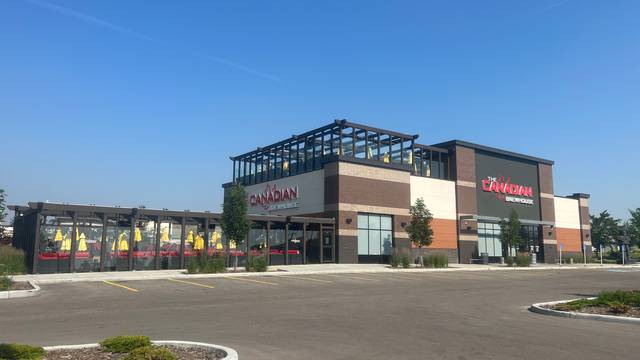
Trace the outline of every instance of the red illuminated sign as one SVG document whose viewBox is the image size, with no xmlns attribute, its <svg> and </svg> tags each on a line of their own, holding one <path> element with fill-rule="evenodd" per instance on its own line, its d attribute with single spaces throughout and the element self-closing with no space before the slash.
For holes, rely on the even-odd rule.
<svg viewBox="0 0 640 360">
<path fill-rule="evenodd" d="M 499 177 L 488 177 L 482 180 L 482 191 L 495 193 L 498 198 L 504 201 L 529 205 L 533 205 L 533 190 L 532 186 L 528 186 L 511 183 L 511 178 L 509 177 L 505 179 L 503 175 Z"/>
<path fill-rule="evenodd" d="M 297 203 L 282 204 L 299 198 L 298 186 L 288 186 L 282 189 L 278 189 L 276 185 L 270 185 L 268 184 L 263 192 L 250 195 L 249 200 L 251 206 L 260 206 L 266 210 L 275 210 L 294 207 L 297 207 Z"/>
</svg>

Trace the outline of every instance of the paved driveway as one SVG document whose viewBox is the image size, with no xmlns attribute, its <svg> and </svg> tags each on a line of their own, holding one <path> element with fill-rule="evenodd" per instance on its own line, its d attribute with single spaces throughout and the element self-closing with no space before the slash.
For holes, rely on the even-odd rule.
<svg viewBox="0 0 640 360">
<path fill-rule="evenodd" d="M 452 272 L 446 273 L 305 275 L 228 279 L 160 280 L 105 283 L 74 283 L 43 286 L 44 293 L 34 298 L 0 301 L 0 341 L 33 343 L 45 345 L 94 342 L 106 337 L 119 334 L 144 334 L 157 339 L 205 341 L 233 347 L 239 351 L 241 359 L 617 359 L 633 359 L 640 353 L 640 326 L 558 318 L 529 313 L 526 309 L 530 303 L 592 295 L 603 289 L 640 288 L 640 271 L 574 270 L 566 271 L 533 271 Z"/>
</svg>

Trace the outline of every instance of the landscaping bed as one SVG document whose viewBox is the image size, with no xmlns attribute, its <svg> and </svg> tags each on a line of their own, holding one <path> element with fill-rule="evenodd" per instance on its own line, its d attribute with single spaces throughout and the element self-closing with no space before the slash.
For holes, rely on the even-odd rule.
<svg viewBox="0 0 640 360">
<path fill-rule="evenodd" d="M 117 336 L 106 339 L 99 344 L 72 345 L 54 346 L 45 348 L 23 344 L 0 344 L 0 359 L 7 360 L 198 360 L 237 359 L 237 353 L 232 349 L 210 344 L 181 341 L 151 341 L 147 336 Z"/>
<path fill-rule="evenodd" d="M 0 291 L 6 291 L 25 290 L 30 290 L 34 289 L 32 285 L 29 282 L 25 281 L 21 281 L 15 282 L 17 281 L 12 281 L 10 285 L 9 284 L 6 288 L 1 286 L 0 287 Z"/>
<path fill-rule="evenodd" d="M 547 308 L 554 310 L 568 312 L 572 312 L 590 314 L 640 318 L 640 290 L 634 290 L 628 291 L 624 290 L 619 290 L 615 291 L 609 291 L 601 292 L 597 297 L 588 299 L 581 299 L 568 302 L 549 305 Z"/>
<path fill-rule="evenodd" d="M 130 355 L 126 353 L 117 353 L 105 351 L 98 347 L 93 348 L 73 349 L 64 349 L 48 351 L 42 360 L 68 360 L 72 359 L 77 360 L 124 360 Z M 167 345 L 153 347 L 167 350 L 174 354 L 177 360 L 197 360 L 195 359 L 210 360 L 223 359 L 227 354 L 223 350 L 217 349 L 212 350 L 208 349 L 193 347 L 182 347 Z"/>
</svg>

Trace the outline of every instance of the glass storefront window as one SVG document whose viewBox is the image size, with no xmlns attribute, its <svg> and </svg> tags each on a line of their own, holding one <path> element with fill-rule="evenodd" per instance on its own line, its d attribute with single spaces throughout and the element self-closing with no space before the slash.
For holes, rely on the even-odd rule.
<svg viewBox="0 0 640 360">
<path fill-rule="evenodd" d="M 156 251 L 155 247 L 156 239 L 156 222 L 152 220 L 138 220 L 135 227 L 133 248 L 134 266 L 134 270 L 146 270 L 155 269 L 155 259 Z"/>
<path fill-rule="evenodd" d="M 298 224 L 294 223 L 289 225 L 289 229 L 287 234 L 288 248 L 288 264 L 303 264 L 303 256 L 302 252 L 304 244 L 304 239 L 303 224 Z"/>
<path fill-rule="evenodd" d="M 392 221 L 392 216 L 372 214 L 358 214 L 358 255 L 391 255 L 393 246 Z"/>
<path fill-rule="evenodd" d="M 92 218 L 90 219 L 78 219 L 77 223 L 76 238 L 76 249 L 74 269 L 79 272 L 99 271 L 100 263 L 100 254 L 102 235 L 102 220 L 98 218 Z"/>
<path fill-rule="evenodd" d="M 106 249 L 104 271 L 119 271 L 128 270 L 128 253 L 130 238 L 130 220 L 122 217 L 110 217 L 107 221 Z"/>
<path fill-rule="evenodd" d="M 73 226 L 71 219 L 67 217 L 62 217 L 44 216 L 40 228 L 39 240 L 38 269 L 38 273 L 50 273 L 69 272 L 69 262 L 71 247 L 71 237 Z"/>
<path fill-rule="evenodd" d="M 267 231 L 265 223 L 253 223 L 250 231 L 249 232 L 248 243 L 250 256 L 260 256 L 266 254 L 267 244 Z"/>
<path fill-rule="evenodd" d="M 500 240 L 500 233 L 501 233 L 499 224 L 495 223 L 482 222 L 478 222 L 478 254 L 480 257 L 483 253 L 487 253 L 491 257 L 498 257 L 502 256 L 502 244 Z M 515 253 L 515 249 L 511 249 L 512 252 Z"/>
<path fill-rule="evenodd" d="M 271 225 L 269 237 L 270 247 L 269 253 L 270 257 L 270 264 L 275 265 L 284 265 L 285 247 L 285 229 L 283 223 L 272 223 Z"/>
<path fill-rule="evenodd" d="M 196 222 L 192 221 L 187 221 L 185 228 L 185 247 L 184 251 L 185 263 L 185 268 L 191 259 L 195 257 L 200 250 L 198 248 L 200 247 L 199 234 L 203 232 L 202 225 Z"/>
<path fill-rule="evenodd" d="M 161 269 L 178 269 L 180 266 L 180 246 L 182 230 L 182 224 L 178 221 L 165 221 L 159 223 L 160 229 L 160 245 Z"/>
</svg>

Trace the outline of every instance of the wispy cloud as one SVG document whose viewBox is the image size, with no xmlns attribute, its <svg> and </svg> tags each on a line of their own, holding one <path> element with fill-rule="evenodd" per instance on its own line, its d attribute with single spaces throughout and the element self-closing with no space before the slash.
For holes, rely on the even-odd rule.
<svg viewBox="0 0 640 360">
<path fill-rule="evenodd" d="M 72 9 L 40 0 L 25 0 L 29 3 L 62 15 L 69 17 L 115 32 L 134 38 L 170 48 L 181 51 L 208 61 L 224 65 L 246 72 L 253 75 L 275 81 L 280 82 L 281 80 L 278 76 L 262 72 L 224 58 L 214 56 L 194 50 L 176 47 L 168 43 L 106 20 L 95 17 Z"/>
<path fill-rule="evenodd" d="M 539 11 L 538 10 L 538 14 L 546 13 L 552 9 L 565 4 L 566 3 L 570 1 L 571 0 L 562 0 L 555 3 L 551 4 L 544 8 Z"/>
</svg>

